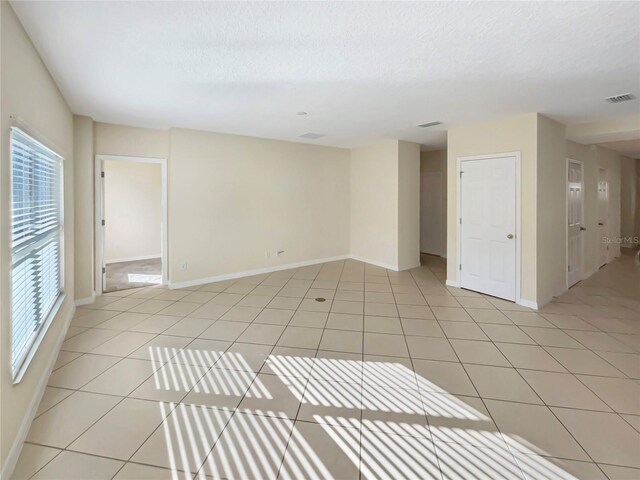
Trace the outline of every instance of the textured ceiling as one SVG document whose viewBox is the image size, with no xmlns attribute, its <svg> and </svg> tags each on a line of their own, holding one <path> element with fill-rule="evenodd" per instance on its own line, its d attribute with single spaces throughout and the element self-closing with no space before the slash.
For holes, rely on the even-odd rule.
<svg viewBox="0 0 640 480">
<path fill-rule="evenodd" d="M 93 116 L 94 120 L 158 128 L 183 127 L 347 147 L 366 144 L 383 137 L 415 141 L 429 148 L 443 144 L 448 127 L 537 110 L 568 125 L 639 113 L 639 100 L 611 106 L 602 98 L 631 91 L 640 97 L 640 2 L 522 2 L 492 3 L 442 2 L 406 3 L 302 2 L 298 3 L 136 2 L 12 2 L 13 7 L 75 113 Z M 304 132 L 320 132 L 327 136 L 316 140 L 297 139 Z M 431 129 L 419 129 L 416 125 L 437 119 L 445 124 Z"/>
</svg>

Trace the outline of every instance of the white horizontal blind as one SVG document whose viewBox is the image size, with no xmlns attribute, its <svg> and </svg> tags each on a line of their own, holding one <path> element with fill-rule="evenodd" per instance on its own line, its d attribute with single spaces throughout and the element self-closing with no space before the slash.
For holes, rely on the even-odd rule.
<svg viewBox="0 0 640 480">
<path fill-rule="evenodd" d="M 11 343 L 12 366 L 15 373 L 27 356 L 39 332 L 62 292 L 61 246 L 62 242 L 62 158 L 17 128 L 11 128 L 11 190 L 12 194 L 11 211 L 12 224 L 11 233 L 12 264 L 11 283 L 11 306 L 12 318 Z"/>
</svg>

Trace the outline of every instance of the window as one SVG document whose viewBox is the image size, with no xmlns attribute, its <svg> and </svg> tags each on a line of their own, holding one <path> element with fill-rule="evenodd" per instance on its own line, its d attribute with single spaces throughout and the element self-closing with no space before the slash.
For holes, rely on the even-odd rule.
<svg viewBox="0 0 640 480">
<path fill-rule="evenodd" d="M 35 140 L 20 129 L 13 127 L 11 131 L 11 281 L 11 357 L 14 380 L 22 373 L 63 299 L 62 263 L 63 219 L 62 157 Z"/>
</svg>

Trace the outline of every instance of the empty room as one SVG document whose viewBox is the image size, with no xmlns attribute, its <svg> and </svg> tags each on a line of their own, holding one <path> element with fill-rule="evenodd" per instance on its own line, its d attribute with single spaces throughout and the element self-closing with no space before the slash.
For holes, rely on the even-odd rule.
<svg viewBox="0 0 640 480">
<path fill-rule="evenodd" d="M 640 480 L 640 3 L 628 1 L 395 2 L 0 1 L 0 480 L 379 479 Z"/>
</svg>

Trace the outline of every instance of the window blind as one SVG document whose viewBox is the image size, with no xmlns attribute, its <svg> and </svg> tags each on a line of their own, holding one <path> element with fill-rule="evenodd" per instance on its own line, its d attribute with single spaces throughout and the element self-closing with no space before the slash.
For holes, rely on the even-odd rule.
<svg viewBox="0 0 640 480">
<path fill-rule="evenodd" d="M 63 291 L 61 253 L 63 229 L 62 214 L 62 158 L 15 126 L 11 131 L 11 252 L 12 256 L 11 283 L 11 355 L 14 374 L 20 368 L 32 349 L 36 347 L 35 342 Z"/>
</svg>

